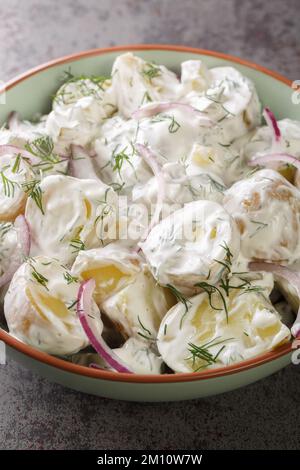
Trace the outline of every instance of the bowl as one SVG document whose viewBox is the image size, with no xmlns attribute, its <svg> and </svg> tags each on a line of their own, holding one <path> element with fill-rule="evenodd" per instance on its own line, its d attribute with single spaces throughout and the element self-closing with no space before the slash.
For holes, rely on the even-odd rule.
<svg viewBox="0 0 300 470">
<path fill-rule="evenodd" d="M 290 363 L 292 348 L 290 343 L 270 352 L 265 353 L 248 360 L 229 366 L 200 372 L 162 375 L 140 375 L 122 374 L 94 369 L 74 364 L 42 352 L 21 342 L 0 328 L 0 340 L 6 343 L 7 354 L 13 359 L 50 380 L 79 391 L 109 398 L 136 401 L 172 401 L 198 398 L 226 392 L 250 384 L 276 372 Z M 60 58 L 37 67 L 10 81 L 6 86 L 5 104 L 0 105 L 0 122 L 4 123 L 10 110 L 17 110 L 25 119 L 29 119 L 38 113 L 45 113 L 50 111 L 50 98 L 56 91 L 63 73 L 70 68 L 73 74 L 109 74 L 114 60 L 118 55 L 127 51 L 131 51 L 147 60 L 163 64 L 174 71 L 179 70 L 180 62 L 191 59 L 203 59 L 208 67 L 230 65 L 235 67 L 254 82 L 263 105 L 269 105 L 279 119 L 286 117 L 296 119 L 299 111 L 291 99 L 292 95 L 291 81 L 274 72 L 253 63 L 221 53 L 186 47 L 158 45 L 135 45 L 92 50 Z"/>
</svg>

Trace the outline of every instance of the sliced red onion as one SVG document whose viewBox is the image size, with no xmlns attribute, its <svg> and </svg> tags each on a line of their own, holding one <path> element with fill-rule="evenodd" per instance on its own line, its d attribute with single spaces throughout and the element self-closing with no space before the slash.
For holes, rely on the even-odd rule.
<svg viewBox="0 0 300 470">
<path fill-rule="evenodd" d="M 77 303 L 77 313 L 83 329 L 91 344 L 102 359 L 110 366 L 118 372 L 123 373 L 133 373 L 121 360 L 105 342 L 102 337 L 91 325 L 92 311 L 91 307 L 93 299 L 93 294 L 95 287 L 95 279 L 89 279 L 89 280 L 82 282 L 79 289 Z"/>
<path fill-rule="evenodd" d="M 99 177 L 97 175 L 95 171 L 91 160 L 92 158 L 90 154 L 81 146 L 73 144 L 71 146 L 71 157 L 69 163 L 69 174 L 74 177 L 81 179 L 93 179 L 99 181 Z"/>
<path fill-rule="evenodd" d="M 166 112 L 173 109 L 181 108 L 189 112 L 192 112 L 200 115 L 200 116 L 203 121 L 203 125 L 212 125 L 213 121 L 198 110 L 192 106 L 188 104 L 179 102 L 165 102 L 163 103 L 158 103 L 148 104 L 137 109 L 131 116 L 135 119 L 139 119 L 147 117 L 151 117 L 163 112 Z"/>
<path fill-rule="evenodd" d="M 248 266 L 250 271 L 261 271 L 270 272 L 284 279 L 291 284 L 292 288 L 293 286 L 297 293 L 300 299 L 300 273 L 294 271 L 284 266 L 271 263 L 263 262 L 250 262 Z M 292 334 L 295 338 L 300 337 L 300 305 L 299 307 L 296 319 L 291 329 Z"/>
<path fill-rule="evenodd" d="M 275 142 L 279 142 L 281 139 L 281 133 L 276 119 L 272 111 L 267 107 L 263 110 L 263 115 L 268 126 L 271 130 L 273 134 Z"/>
<path fill-rule="evenodd" d="M 6 145 L 0 145 L 0 157 L 4 155 L 7 155 L 16 156 L 20 154 L 24 157 L 29 159 L 31 164 L 36 163 L 40 160 L 39 159 L 26 150 L 18 147 L 14 145 L 4 144 Z"/>
<path fill-rule="evenodd" d="M 30 250 L 30 234 L 29 227 L 25 218 L 23 215 L 19 215 L 14 222 L 14 226 L 16 230 L 17 234 L 17 248 L 15 252 L 13 257 L 11 258 L 9 267 L 6 271 L 0 278 L 0 288 L 4 286 L 9 282 L 10 282 L 14 274 L 21 265 L 24 259 L 24 257 L 29 256 Z"/>
<path fill-rule="evenodd" d="M 16 130 L 18 127 L 21 121 L 20 122 L 20 117 L 18 113 L 15 111 L 11 111 L 13 112 L 9 113 L 7 121 L 8 129 L 12 131 Z"/>
<path fill-rule="evenodd" d="M 155 210 L 153 216 L 145 234 L 143 235 L 142 240 L 146 239 L 148 235 L 151 230 L 159 221 L 161 212 L 162 212 L 165 195 L 165 183 L 161 167 L 157 160 L 156 156 L 149 148 L 142 144 L 136 144 L 135 147 L 139 154 L 147 164 L 148 164 L 157 180 L 157 200 Z"/>
<path fill-rule="evenodd" d="M 280 162 L 292 165 L 300 169 L 300 160 L 293 156 L 289 154 L 285 153 L 271 153 L 273 154 L 269 154 L 260 156 L 252 157 L 248 163 L 249 166 L 254 166 L 258 165 L 260 166 L 264 166 L 269 163 Z"/>
</svg>

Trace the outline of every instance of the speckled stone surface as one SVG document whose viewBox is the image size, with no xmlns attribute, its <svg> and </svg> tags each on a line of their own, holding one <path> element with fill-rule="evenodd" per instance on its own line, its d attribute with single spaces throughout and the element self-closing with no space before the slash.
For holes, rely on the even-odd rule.
<svg viewBox="0 0 300 470">
<path fill-rule="evenodd" d="M 10 361 L 6 366 L 0 366 L 0 448 L 9 449 L 240 449 L 299 449 L 300 366 L 291 366 L 273 376 L 258 383 L 225 395 L 187 402 L 164 404 L 138 404 L 114 401 L 81 394 L 50 383 Z M 294 79 L 300 79 L 300 17 L 299 0 L 246 1 L 236 0 L 120 0 L 0 0 L 0 80 L 6 80 L 30 67 L 65 54 L 96 47 L 133 43 L 164 43 L 183 44 L 226 52 L 255 61 Z"/>
</svg>

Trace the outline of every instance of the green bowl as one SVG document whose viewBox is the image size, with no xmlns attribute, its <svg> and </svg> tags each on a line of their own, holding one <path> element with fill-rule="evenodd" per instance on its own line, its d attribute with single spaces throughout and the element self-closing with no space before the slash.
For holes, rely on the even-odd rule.
<svg viewBox="0 0 300 470">
<path fill-rule="evenodd" d="M 93 369 L 73 364 L 41 352 L 19 341 L 0 328 L 0 339 L 6 343 L 8 355 L 28 368 L 35 371 L 50 380 L 80 391 L 109 398 L 137 401 L 168 401 L 192 399 L 222 393 L 252 383 L 277 371 L 291 362 L 291 344 L 287 344 L 275 350 L 245 361 L 226 367 L 194 373 L 163 375 L 141 375 L 121 374 Z M 4 123 L 10 110 L 16 110 L 25 118 L 30 119 L 37 113 L 45 113 L 49 111 L 51 102 L 50 98 L 56 91 L 63 73 L 70 68 L 73 74 L 109 74 L 114 60 L 121 52 L 132 51 L 148 61 L 154 61 L 178 72 L 181 62 L 190 59 L 203 59 L 208 67 L 230 65 L 234 66 L 254 82 L 263 105 L 269 106 L 278 118 L 288 117 L 294 119 L 299 119 L 299 109 L 292 101 L 292 93 L 291 82 L 278 74 L 259 66 L 228 55 L 203 50 L 174 46 L 142 45 L 93 50 L 58 59 L 38 67 L 14 79 L 6 85 L 5 95 L 1 95 L 0 122 Z"/>
</svg>

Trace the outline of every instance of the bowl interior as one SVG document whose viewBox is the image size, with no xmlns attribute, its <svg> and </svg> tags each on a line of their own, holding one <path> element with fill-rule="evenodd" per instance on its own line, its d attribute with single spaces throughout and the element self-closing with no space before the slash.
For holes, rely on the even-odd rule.
<svg viewBox="0 0 300 470">
<path fill-rule="evenodd" d="M 70 70 L 75 75 L 110 75 L 112 64 L 115 58 L 125 51 L 125 47 L 120 49 L 106 52 L 100 50 L 91 52 L 81 56 L 63 59 L 44 67 L 40 67 L 31 74 L 26 74 L 25 78 L 13 80 L 9 83 L 5 96 L 5 100 L 1 99 L 0 112 L 0 123 L 4 124 L 10 111 L 15 110 L 19 112 L 24 119 L 31 119 L 39 113 L 47 113 L 51 108 L 51 98 L 61 83 L 65 72 Z M 180 63 L 185 60 L 196 59 L 202 59 L 208 67 L 223 66 L 234 66 L 254 82 L 263 105 L 270 107 L 278 119 L 286 117 L 293 119 L 299 119 L 299 106 L 292 103 L 292 95 L 293 91 L 287 80 L 283 81 L 265 73 L 254 65 L 244 65 L 227 58 L 215 56 L 210 53 L 182 50 L 155 49 L 155 48 L 143 50 L 142 48 L 128 47 L 128 51 L 132 50 L 136 54 L 148 61 L 153 61 L 166 66 L 176 72 L 180 72 Z M 0 314 L 0 323 L 3 327 L 3 315 Z"/>
</svg>

